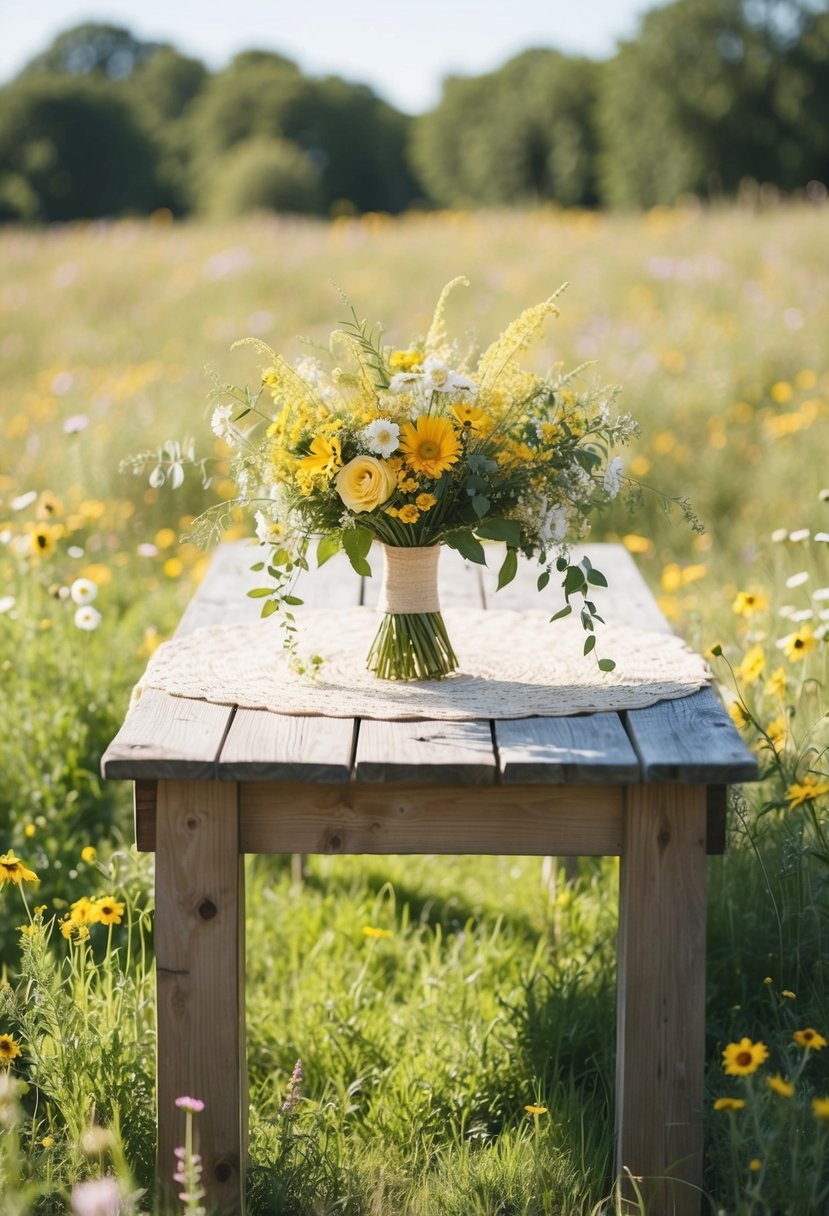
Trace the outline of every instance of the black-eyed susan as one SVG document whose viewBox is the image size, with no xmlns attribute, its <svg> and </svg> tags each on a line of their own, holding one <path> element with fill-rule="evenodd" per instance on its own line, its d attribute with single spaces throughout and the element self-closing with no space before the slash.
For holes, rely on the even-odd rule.
<svg viewBox="0 0 829 1216">
<path fill-rule="evenodd" d="M 5 1033 L 0 1035 L 0 1064 L 7 1064 L 21 1055 L 21 1050 L 19 1045 L 12 1035 Z"/>
<path fill-rule="evenodd" d="M 758 592 L 747 592 L 739 591 L 732 604 L 732 611 L 739 616 L 749 617 L 767 610 L 769 603 L 767 596 Z"/>
<path fill-rule="evenodd" d="M 768 1050 L 765 1044 L 759 1041 L 754 1043 L 749 1037 L 744 1037 L 737 1043 L 729 1043 L 723 1052 L 723 1065 L 726 1075 L 751 1075 L 768 1058 Z"/>
<path fill-rule="evenodd" d="M 0 856 L 0 883 L 14 883 L 19 886 L 24 882 L 31 882 L 38 881 L 36 873 L 29 869 L 21 859 L 17 858 L 13 849 Z"/>
<path fill-rule="evenodd" d="M 747 684 L 755 683 L 759 678 L 765 667 L 765 654 L 763 648 L 759 645 L 754 645 L 747 651 L 739 665 L 735 669 L 735 676 L 739 682 Z"/>
<path fill-rule="evenodd" d="M 735 1112 L 744 1109 L 746 1104 L 744 1099 L 728 1097 L 719 1097 L 714 1102 L 713 1107 L 715 1111 Z"/>
<path fill-rule="evenodd" d="M 115 899 L 111 896 L 105 896 L 97 899 L 95 902 L 99 915 L 99 921 L 105 925 L 120 925 L 125 908 L 125 904 Z"/>
<path fill-rule="evenodd" d="M 782 699 L 784 697 L 788 683 L 788 678 L 784 667 L 778 667 L 773 671 L 765 682 L 763 691 L 766 696 Z"/>
<path fill-rule="evenodd" d="M 98 904 L 94 901 L 85 896 L 72 903 L 70 919 L 76 924 L 83 925 L 98 923 L 101 919 L 101 913 Z"/>
<path fill-rule="evenodd" d="M 827 1046 L 827 1039 L 813 1028 L 809 1027 L 802 1030 L 796 1030 L 793 1034 L 793 1040 L 807 1050 L 821 1050 Z"/>
<path fill-rule="evenodd" d="M 783 639 L 782 648 L 785 655 L 792 661 L 802 660 L 805 656 L 817 647 L 818 642 L 810 625 L 805 624 L 796 632 Z"/>
<path fill-rule="evenodd" d="M 431 478 L 437 478 L 459 460 L 461 445 L 458 432 L 448 419 L 434 415 L 420 415 L 413 426 L 411 422 L 404 422 L 400 446 L 412 471 Z"/>
<path fill-rule="evenodd" d="M 785 1098 L 789 1098 L 793 1096 L 795 1091 L 794 1085 L 783 1078 L 779 1072 L 773 1076 L 766 1078 L 766 1083 L 769 1089 L 781 1097 Z"/>
<path fill-rule="evenodd" d="M 57 539 L 55 529 L 45 524 L 39 524 L 29 534 L 28 539 L 30 552 L 37 556 L 47 556 L 54 551 Z"/>
</svg>

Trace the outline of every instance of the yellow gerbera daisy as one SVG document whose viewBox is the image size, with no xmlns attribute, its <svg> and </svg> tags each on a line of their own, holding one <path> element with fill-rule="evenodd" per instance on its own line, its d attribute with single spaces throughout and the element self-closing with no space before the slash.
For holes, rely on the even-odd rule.
<svg viewBox="0 0 829 1216">
<path fill-rule="evenodd" d="M 15 854 L 12 849 L 0 857 L 0 883 L 11 882 L 21 885 L 24 881 L 28 882 L 37 881 L 37 875 L 26 866 Z"/>
<path fill-rule="evenodd" d="M 754 1042 L 747 1037 L 743 1037 L 739 1043 L 729 1043 L 723 1052 L 724 1070 L 727 1075 L 748 1075 L 754 1073 L 757 1069 L 766 1059 L 768 1055 L 768 1048 L 761 1042 Z"/>
<path fill-rule="evenodd" d="M 0 1034 L 0 1063 L 8 1063 L 20 1055 L 21 1053 L 19 1045 L 11 1035 L 7 1034 Z"/>
<path fill-rule="evenodd" d="M 810 1027 L 802 1030 L 798 1030 L 793 1033 L 793 1040 L 808 1050 L 820 1050 L 827 1046 L 827 1039 L 814 1029 Z"/>
<path fill-rule="evenodd" d="M 414 471 L 430 478 L 437 478 L 457 462 L 461 449 L 458 433 L 447 419 L 429 415 L 423 415 L 417 418 L 414 426 L 409 422 L 404 423 L 400 447 L 406 456 L 407 462 Z"/>
</svg>

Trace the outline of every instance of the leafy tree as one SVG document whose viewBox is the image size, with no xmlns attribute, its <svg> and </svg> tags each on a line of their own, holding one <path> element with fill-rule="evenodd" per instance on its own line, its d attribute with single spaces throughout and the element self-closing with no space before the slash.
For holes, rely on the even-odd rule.
<svg viewBox="0 0 829 1216">
<path fill-rule="evenodd" d="M 610 204 L 633 207 L 673 202 L 686 191 L 706 195 L 735 191 L 745 178 L 771 181 L 788 190 L 801 186 L 819 171 L 819 145 L 826 149 L 825 127 L 811 110 L 818 95 L 826 98 L 825 19 L 794 3 L 762 4 L 752 0 L 679 0 L 646 14 L 636 39 L 623 44 L 605 70 L 599 110 L 602 194 Z"/>
<path fill-rule="evenodd" d="M 128 211 L 144 211 L 155 204 L 155 149 L 127 103 L 103 82 L 44 74 L 16 82 L 0 92 L 0 217 L 54 221 L 115 215 Z"/>
<path fill-rule="evenodd" d="M 432 199 L 446 205 L 505 205 L 517 202 L 555 199 L 569 206 L 596 202 L 592 110 L 595 102 L 599 65 L 586 59 L 571 58 L 551 50 L 530 50 L 506 63 L 500 70 L 481 77 L 450 77 L 445 81 L 442 99 L 436 109 L 415 121 L 412 149 L 412 161 Z"/>
<path fill-rule="evenodd" d="M 23 70 L 22 76 L 27 77 L 44 74 L 101 75 L 114 80 L 129 77 L 140 64 L 153 57 L 161 44 L 140 40 L 123 27 L 97 23 L 83 23 L 59 34 L 46 51 L 32 59 Z"/>
<path fill-rule="evenodd" d="M 319 210 L 321 194 L 318 170 L 307 156 L 293 143 L 259 135 L 235 144 L 218 162 L 215 187 L 206 201 L 210 211 L 216 215 L 229 216 L 257 211 L 311 213 Z"/>
</svg>

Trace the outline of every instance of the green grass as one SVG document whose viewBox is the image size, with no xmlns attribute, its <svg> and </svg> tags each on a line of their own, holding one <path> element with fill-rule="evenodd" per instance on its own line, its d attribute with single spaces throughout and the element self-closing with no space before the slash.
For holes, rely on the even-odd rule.
<svg viewBox="0 0 829 1216">
<path fill-rule="evenodd" d="M 563 213 L 373 217 L 331 225 L 258 219 L 223 227 L 117 224 L 0 232 L 0 599 L 17 601 L 1 615 L 0 854 L 12 847 L 42 878 L 34 898 L 60 919 L 76 898 L 117 893 L 148 907 L 149 865 L 121 857 L 132 833 L 128 789 L 99 779 L 98 762 L 152 646 L 172 629 L 204 564 L 198 550 L 177 546 L 177 533 L 211 498 L 197 485 L 157 491 L 116 470 L 123 455 L 192 432 L 208 447 L 206 363 L 226 379 L 253 380 L 259 366 L 230 343 L 251 331 L 296 357 L 302 333 L 322 342 L 340 316 L 332 278 L 401 345 L 428 325 L 435 296 L 448 278 L 466 272 L 473 288 L 452 298 L 452 328 L 489 341 L 517 311 L 569 280 L 560 315 L 530 356 L 535 366 L 596 360 L 584 375 L 624 385 L 623 402 L 643 427 L 629 460 L 635 473 L 672 495 L 687 495 L 709 531 L 699 538 L 647 496 L 634 520 L 614 513 L 596 523 L 595 539 L 625 537 L 677 629 L 702 650 L 718 640 L 735 668 L 758 646 L 764 670 L 739 669 L 746 738 L 757 746 L 766 780 L 736 793 L 726 857 L 710 861 L 706 1187 L 728 1216 L 812 1215 L 810 1196 L 829 1167 L 829 1127 L 812 1113 L 811 1099 L 829 1095 L 829 1050 L 804 1053 L 791 1034 L 808 1026 L 829 1037 L 827 795 L 791 807 L 792 784 L 827 777 L 827 646 L 819 635 L 829 603 L 829 546 L 813 534 L 827 530 L 825 434 L 829 395 L 829 271 L 824 262 L 825 210 L 655 211 L 640 219 Z M 251 1213 L 566 1216 L 611 1209 L 616 865 L 582 859 L 574 884 L 548 891 L 537 859 L 314 859 L 300 892 L 280 858 L 249 862 L 248 1003 L 252 1114 Z M 21 957 L 22 904 L 12 886 L 0 889 L 0 958 L 11 985 L 0 987 L 0 1035 L 11 1033 L 23 1048 L 10 1070 L 29 1084 L 14 1133 L 10 1098 L 0 1093 L 0 1215 L 66 1212 L 72 1182 L 115 1164 L 126 1186 L 148 1186 L 152 1156 L 152 955 L 126 957 L 126 928 L 93 926 L 84 984 L 78 987 L 79 952 L 52 930 L 51 963 Z M 725 1078 L 719 1053 L 744 1035 L 769 1045 L 769 1062 L 753 1079 Z M 100 629 L 82 634 L 60 589 L 81 575 L 99 582 Z M 102 1161 L 83 1152 L 83 1126 L 96 1119 L 118 1130 Z M 297 1058 L 306 1074 L 298 1115 L 287 1121 L 280 1108 Z M 819 632 L 804 659 L 790 659 L 776 643 L 805 625 Z M 28 490 L 56 494 L 59 509 L 37 523 L 37 504 L 12 505 Z M 765 594 L 769 605 L 748 619 L 731 611 L 738 590 Z M 748 1093 L 747 1117 L 712 1111 L 714 1098 Z M 770 1094 L 765 1075 L 798 1076 L 792 1100 Z M 33 559 L 29 541 L 42 523 L 55 548 Z M 789 679 L 781 693 L 764 686 L 780 665 Z M 63 423 L 78 414 L 88 427 L 68 436 Z M 712 659 L 718 677 L 732 685 L 726 659 Z M 81 860 L 85 845 L 97 845 L 101 864 Z M 52 1030 L 38 1021 L 52 1002 Z"/>
</svg>

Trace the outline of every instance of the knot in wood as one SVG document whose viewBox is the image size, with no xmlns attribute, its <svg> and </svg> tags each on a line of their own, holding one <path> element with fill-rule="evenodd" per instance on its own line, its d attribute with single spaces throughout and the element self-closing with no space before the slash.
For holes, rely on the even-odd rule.
<svg viewBox="0 0 829 1216">
<path fill-rule="evenodd" d="M 660 847 L 664 849 L 671 842 L 671 833 L 667 828 L 663 828 L 658 834 L 657 838 L 657 842 Z"/>
<path fill-rule="evenodd" d="M 216 904 L 210 898 L 206 898 L 198 905 L 198 915 L 204 920 L 209 920 L 215 917 L 218 911 Z"/>
<path fill-rule="evenodd" d="M 214 1169 L 214 1176 L 218 1182 L 223 1183 L 229 1181 L 233 1175 L 233 1165 L 225 1159 L 217 1163 Z"/>
</svg>

